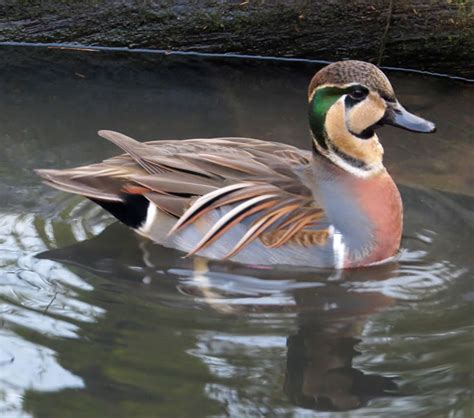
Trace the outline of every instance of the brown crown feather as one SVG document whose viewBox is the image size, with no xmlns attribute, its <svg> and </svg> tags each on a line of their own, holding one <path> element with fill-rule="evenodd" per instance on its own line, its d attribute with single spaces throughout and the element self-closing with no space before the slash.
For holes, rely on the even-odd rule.
<svg viewBox="0 0 474 418">
<path fill-rule="evenodd" d="M 336 85 L 352 83 L 358 83 L 364 85 L 371 90 L 375 90 L 384 98 L 391 100 L 395 100 L 395 95 L 389 80 L 381 70 L 374 65 L 370 63 L 354 60 L 336 62 L 326 66 L 316 73 L 310 83 L 308 91 L 308 97 L 311 98 L 314 91 L 317 87 L 326 84 L 332 84 Z"/>
</svg>

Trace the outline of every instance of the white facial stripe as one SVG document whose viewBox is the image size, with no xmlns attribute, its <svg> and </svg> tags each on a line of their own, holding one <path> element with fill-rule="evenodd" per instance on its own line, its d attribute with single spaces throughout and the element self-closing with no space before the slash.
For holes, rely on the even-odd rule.
<svg viewBox="0 0 474 418">
<path fill-rule="evenodd" d="M 158 213 L 158 210 L 156 206 L 151 202 L 150 201 L 147 210 L 147 215 L 144 223 L 137 229 L 141 232 L 145 234 L 149 233 Z"/>
</svg>

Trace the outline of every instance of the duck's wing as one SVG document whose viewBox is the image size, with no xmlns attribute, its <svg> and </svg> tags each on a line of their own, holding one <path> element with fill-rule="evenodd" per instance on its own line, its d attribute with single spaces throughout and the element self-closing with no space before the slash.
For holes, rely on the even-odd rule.
<svg viewBox="0 0 474 418">
<path fill-rule="evenodd" d="M 310 165 L 310 153 L 285 144 L 267 142 L 248 138 L 228 138 L 196 139 L 176 141 L 155 141 L 142 143 L 122 134 L 110 131 L 100 131 L 99 134 L 121 148 L 126 153 L 95 164 L 68 170 L 38 170 L 39 174 L 51 185 L 59 189 L 80 194 L 95 200 L 124 201 L 128 195 L 141 195 L 165 213 L 177 219 L 169 234 L 174 234 L 199 220 L 211 211 L 224 208 L 221 218 L 205 233 L 190 254 L 198 252 L 216 241 L 227 231 L 239 223 L 249 224 L 246 232 L 226 256 L 231 257 L 257 238 L 267 247 L 276 248 L 288 243 L 306 246 L 324 244 L 328 235 L 327 229 L 317 227 L 324 216 L 324 211 L 314 200 L 312 193 L 304 184 L 300 174 Z"/>
</svg>

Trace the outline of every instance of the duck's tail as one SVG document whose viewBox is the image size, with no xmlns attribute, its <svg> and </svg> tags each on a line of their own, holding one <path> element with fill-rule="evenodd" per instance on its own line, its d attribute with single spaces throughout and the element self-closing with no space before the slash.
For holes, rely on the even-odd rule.
<svg viewBox="0 0 474 418">
<path fill-rule="evenodd" d="M 126 191 L 127 175 L 131 172 L 123 165 L 98 163 L 90 165 L 68 169 L 36 169 L 36 173 L 42 178 L 44 183 L 59 190 L 87 197 L 109 212 L 119 220 L 132 228 L 138 228 L 146 222 L 148 208 L 150 204 L 149 200 L 140 194 Z M 120 140 L 123 135 L 108 131 L 100 131 L 99 134 L 124 149 L 128 145 L 127 154 L 134 154 L 132 145 L 141 146 L 139 142 L 131 139 L 123 145 L 114 139 L 117 135 Z"/>
<path fill-rule="evenodd" d="M 96 203 L 109 212 L 119 220 L 128 226 L 136 229 L 143 225 L 146 221 L 149 202 L 144 196 L 137 194 L 129 194 L 122 191 L 122 183 L 113 178 L 107 177 L 101 178 L 96 176 L 98 163 L 97 165 L 87 166 L 64 170 L 44 169 L 35 170 L 38 175 L 43 178 L 44 183 L 59 190 L 80 195 L 88 198 Z M 91 173 L 87 176 L 87 170 Z"/>
<path fill-rule="evenodd" d="M 120 189 L 116 183 L 105 177 L 99 179 L 96 175 L 96 169 L 95 165 L 60 170 L 54 169 L 36 169 L 35 172 L 42 178 L 44 183 L 59 190 L 84 196 L 89 198 L 98 200 L 119 202 L 124 199 L 120 196 Z"/>
</svg>

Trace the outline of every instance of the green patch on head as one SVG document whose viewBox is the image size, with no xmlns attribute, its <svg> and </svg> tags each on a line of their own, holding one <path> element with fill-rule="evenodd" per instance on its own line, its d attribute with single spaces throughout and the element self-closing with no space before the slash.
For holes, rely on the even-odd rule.
<svg viewBox="0 0 474 418">
<path fill-rule="evenodd" d="M 326 115 L 331 106 L 343 95 L 347 93 L 347 89 L 335 87 L 324 87 L 316 90 L 311 100 L 309 108 L 309 121 L 311 130 L 317 142 L 322 148 L 327 149 L 325 126 Z"/>
</svg>

